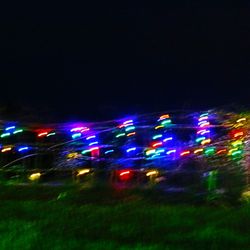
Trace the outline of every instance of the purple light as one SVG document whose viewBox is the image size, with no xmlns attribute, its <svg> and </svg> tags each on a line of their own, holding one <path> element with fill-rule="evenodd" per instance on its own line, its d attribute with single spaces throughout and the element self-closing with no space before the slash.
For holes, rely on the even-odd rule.
<svg viewBox="0 0 250 250">
<path fill-rule="evenodd" d="M 86 140 L 92 139 L 97 137 L 94 135 L 87 137 Z"/>
<path fill-rule="evenodd" d="M 165 142 L 171 140 L 173 140 L 173 137 L 169 137 L 167 138 L 166 138 L 162 141 Z"/>
<path fill-rule="evenodd" d="M 129 123 L 133 123 L 133 120 L 128 120 L 122 123 L 124 124 L 124 125 Z"/>
</svg>

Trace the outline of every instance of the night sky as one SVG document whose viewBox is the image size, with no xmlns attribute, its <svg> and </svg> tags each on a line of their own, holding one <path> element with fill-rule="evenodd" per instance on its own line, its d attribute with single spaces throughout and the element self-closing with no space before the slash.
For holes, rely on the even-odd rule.
<svg viewBox="0 0 250 250">
<path fill-rule="evenodd" d="M 20 11 L 17 5 L 15 11 L 1 13 L 1 54 L 0 59 L 1 105 L 19 107 L 31 107 L 39 116 L 39 112 L 48 113 L 56 119 L 75 119 L 100 120 L 116 118 L 125 115 L 175 109 L 205 109 L 234 103 L 238 105 L 250 106 L 250 56 L 250 17 L 249 5 L 235 6 L 203 6 L 196 4 L 178 4 L 152 5 L 139 4 L 127 5 L 123 2 L 110 6 L 97 4 L 77 6 L 49 6 L 30 6 Z"/>
</svg>

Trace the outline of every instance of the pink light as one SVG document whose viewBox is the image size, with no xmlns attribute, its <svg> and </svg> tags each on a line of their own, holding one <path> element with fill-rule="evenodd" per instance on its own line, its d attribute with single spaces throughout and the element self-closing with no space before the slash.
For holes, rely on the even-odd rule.
<svg viewBox="0 0 250 250">
<path fill-rule="evenodd" d="M 90 149 L 91 152 L 97 150 L 99 150 L 99 147 L 94 147 Z"/>
<path fill-rule="evenodd" d="M 124 125 L 129 123 L 133 123 L 133 120 L 130 120 L 123 122 Z"/>
<path fill-rule="evenodd" d="M 84 127 L 77 127 L 72 129 L 69 131 L 74 132 L 80 131 L 86 128 Z"/>
<path fill-rule="evenodd" d="M 206 123 L 202 123 L 200 126 L 200 127 L 204 127 L 210 125 L 210 123 L 208 122 L 204 122 Z"/>
<path fill-rule="evenodd" d="M 162 142 L 157 142 L 159 143 L 155 143 L 151 146 L 154 147 L 155 149 L 155 147 L 163 145 L 162 144 Z"/>
<path fill-rule="evenodd" d="M 208 118 L 208 116 L 205 116 L 198 119 L 198 121 L 201 121 L 209 119 Z"/>
<path fill-rule="evenodd" d="M 89 128 L 85 128 L 80 131 L 81 133 L 91 130 Z"/>
<path fill-rule="evenodd" d="M 206 129 L 201 130 L 197 131 L 197 134 L 201 134 L 201 133 L 206 131 Z"/>
</svg>

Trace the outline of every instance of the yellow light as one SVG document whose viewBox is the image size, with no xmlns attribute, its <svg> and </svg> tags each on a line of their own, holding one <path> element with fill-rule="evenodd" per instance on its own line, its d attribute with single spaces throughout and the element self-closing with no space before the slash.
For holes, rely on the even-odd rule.
<svg viewBox="0 0 250 250">
<path fill-rule="evenodd" d="M 244 144 L 243 143 L 241 140 L 238 140 L 232 143 L 233 148 L 234 147 Z"/>
<path fill-rule="evenodd" d="M 194 150 L 194 154 L 198 153 L 203 151 L 203 149 L 202 148 Z"/>
<path fill-rule="evenodd" d="M 146 153 L 147 156 L 151 154 L 153 154 L 157 151 L 154 149 L 150 149 L 152 150 L 147 150 Z"/>
<path fill-rule="evenodd" d="M 240 149 L 236 147 L 236 148 L 231 149 L 228 151 L 228 155 L 232 155 L 233 152 L 238 150 Z"/>
<path fill-rule="evenodd" d="M 90 169 L 80 169 L 82 170 L 78 170 L 78 172 L 77 176 L 82 175 L 83 175 L 90 172 Z"/>
<path fill-rule="evenodd" d="M 160 125 L 158 126 L 156 126 L 155 129 L 165 128 L 163 127 L 165 126 Z"/>
<path fill-rule="evenodd" d="M 147 172 L 146 176 L 148 176 L 157 175 L 158 173 L 159 172 L 154 170 L 152 171 Z"/>
<path fill-rule="evenodd" d="M 29 180 L 34 181 L 38 180 L 40 178 L 41 174 L 42 173 L 33 173 L 35 174 L 31 174 L 29 177 Z"/>
<path fill-rule="evenodd" d="M 241 118 L 236 121 L 238 123 L 244 121 L 246 121 L 246 118 Z"/>
<path fill-rule="evenodd" d="M 69 158 L 77 158 L 78 157 L 78 153 L 70 153 L 66 156 Z"/>
<path fill-rule="evenodd" d="M 207 139 L 205 140 L 204 140 L 200 143 L 203 145 L 207 144 L 211 142 L 211 139 Z"/>
</svg>

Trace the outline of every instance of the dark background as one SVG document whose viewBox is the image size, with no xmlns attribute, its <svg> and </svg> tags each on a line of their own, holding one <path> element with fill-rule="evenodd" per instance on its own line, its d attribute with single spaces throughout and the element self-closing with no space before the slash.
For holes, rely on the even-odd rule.
<svg viewBox="0 0 250 250">
<path fill-rule="evenodd" d="M 248 107 L 250 102 L 249 65 L 250 29 L 250 18 L 249 5 L 246 1 L 237 6 L 228 4 L 212 6 L 189 1 L 176 4 L 145 4 L 139 3 L 128 4 L 118 0 L 118 3 L 109 5 L 95 3 L 91 5 L 83 4 L 79 6 L 44 6 L 40 5 L 24 7 L 22 3 L 9 11 L 2 10 L 0 17 L 1 23 L 1 42 L 0 70 L 1 94 L 0 103 L 3 116 L 14 117 L 29 115 L 43 117 L 47 121 L 75 119 L 98 120 L 111 119 L 125 115 L 175 109 L 204 109 L 233 104 Z"/>
</svg>

